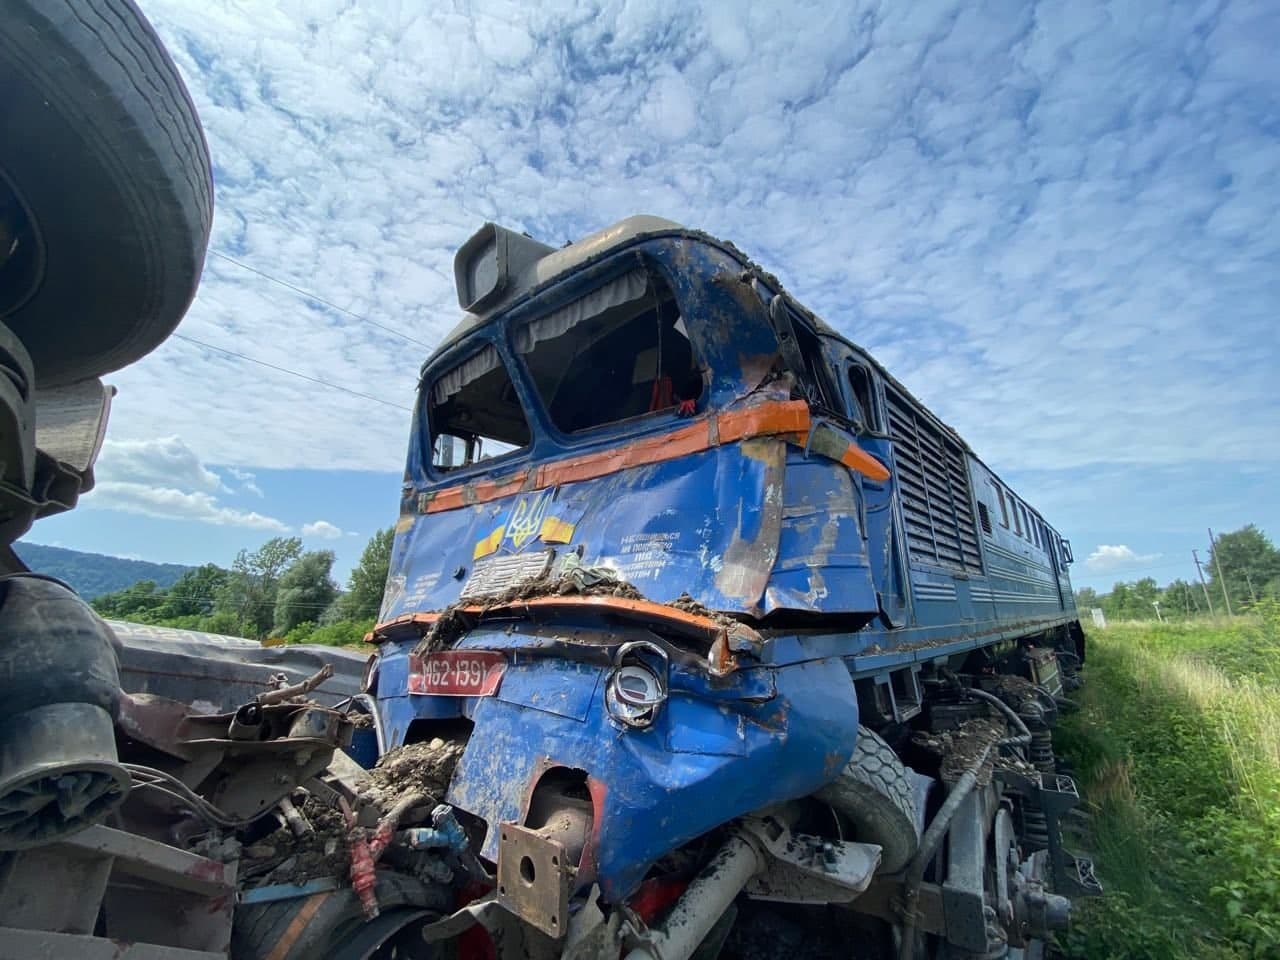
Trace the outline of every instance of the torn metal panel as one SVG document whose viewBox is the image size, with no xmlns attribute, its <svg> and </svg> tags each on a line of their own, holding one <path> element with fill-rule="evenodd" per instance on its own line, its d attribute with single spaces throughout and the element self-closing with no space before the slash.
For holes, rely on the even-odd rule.
<svg viewBox="0 0 1280 960">
<path fill-rule="evenodd" d="M 681 672 L 671 685 L 670 701 L 651 728 L 622 729 L 609 720 L 599 688 L 583 721 L 487 697 L 476 702 L 470 718 L 484 735 L 470 738 L 445 799 L 491 824 L 482 855 L 495 860 L 498 854 L 497 824 L 522 821 L 531 788 L 548 762 L 585 771 L 597 787 L 598 812 L 590 845 L 605 898 L 613 901 L 629 893 L 655 857 L 716 825 L 782 798 L 804 795 L 830 779 L 850 755 L 857 729 L 856 701 L 848 671 L 838 659 L 798 665 L 772 678 L 777 694 L 771 699 L 712 699 L 709 680 Z M 549 667 L 534 661 L 513 666 L 535 675 Z M 750 670 L 734 676 L 772 671 Z M 721 719 L 734 716 L 731 727 Z"/>
</svg>

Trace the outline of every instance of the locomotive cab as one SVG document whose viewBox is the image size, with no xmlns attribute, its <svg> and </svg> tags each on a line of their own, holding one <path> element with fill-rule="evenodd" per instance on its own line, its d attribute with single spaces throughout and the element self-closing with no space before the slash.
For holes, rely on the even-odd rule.
<svg viewBox="0 0 1280 960">
<path fill-rule="evenodd" d="M 883 598 L 900 596 L 891 557 L 867 553 L 868 527 L 887 520 L 888 443 L 874 431 L 872 379 L 864 366 L 861 381 L 839 374 L 841 362 L 820 323 L 783 295 L 772 280 L 721 243 L 654 218 L 637 217 L 557 251 L 489 225 L 458 253 L 459 300 L 473 310 L 423 368 L 387 615 L 442 607 L 496 590 L 486 570 L 501 565 L 504 589 L 572 553 L 591 567 L 608 570 L 653 601 L 667 604 L 685 595 L 710 610 L 777 623 L 817 614 L 841 616 L 848 627 L 876 616 Z M 416 565 L 415 557 L 450 569 L 452 578 Z"/>
</svg>

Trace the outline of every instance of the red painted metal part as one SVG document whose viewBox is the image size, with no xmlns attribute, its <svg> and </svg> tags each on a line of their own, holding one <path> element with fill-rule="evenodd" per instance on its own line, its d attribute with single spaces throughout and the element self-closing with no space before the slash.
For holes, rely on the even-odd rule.
<svg viewBox="0 0 1280 960">
<path fill-rule="evenodd" d="M 629 907 L 650 927 L 663 916 L 681 897 L 689 885 L 689 879 L 669 875 L 644 881 L 629 901 Z"/>
<path fill-rule="evenodd" d="M 376 884 L 375 861 L 364 828 L 352 827 L 348 834 L 351 883 L 360 900 L 366 919 L 372 920 L 380 914 L 375 890 Z"/>
<path fill-rule="evenodd" d="M 497 652 L 468 650 L 436 651 L 423 656 L 410 655 L 407 686 L 409 694 L 490 697 L 496 693 L 507 665 L 506 655 Z"/>
</svg>

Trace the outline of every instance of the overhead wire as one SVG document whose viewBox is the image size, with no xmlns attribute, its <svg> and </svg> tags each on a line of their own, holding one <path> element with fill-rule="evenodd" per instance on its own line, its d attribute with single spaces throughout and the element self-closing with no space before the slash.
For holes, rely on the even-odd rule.
<svg viewBox="0 0 1280 960">
<path fill-rule="evenodd" d="M 274 276 L 220 251 L 210 250 L 211 254 L 271 282 L 275 283 L 311 300 L 412 343 L 431 349 L 430 345 L 414 338 L 396 329 L 349 310 L 292 283 Z"/>
<path fill-rule="evenodd" d="M 185 334 L 175 332 L 171 336 L 203 348 L 249 362 L 320 385 L 364 399 L 407 412 L 413 412 L 411 407 L 368 394 L 287 368 L 241 353 L 203 341 Z"/>
<path fill-rule="evenodd" d="M 275 276 L 221 251 L 209 250 L 210 254 L 257 276 L 349 317 L 429 350 L 432 346 L 401 331 L 344 307 L 286 280 Z M 408 412 L 413 412 L 410 407 L 337 384 L 233 350 L 203 341 L 186 334 L 175 332 L 171 336 L 202 348 L 254 364 L 363 399 Z"/>
</svg>

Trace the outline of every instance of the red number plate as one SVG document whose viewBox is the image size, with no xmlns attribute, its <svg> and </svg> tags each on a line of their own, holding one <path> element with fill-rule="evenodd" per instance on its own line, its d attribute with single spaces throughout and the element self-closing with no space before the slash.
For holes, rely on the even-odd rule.
<svg viewBox="0 0 1280 960">
<path fill-rule="evenodd" d="M 507 664 L 504 654 L 488 651 L 452 650 L 428 654 L 423 657 L 411 656 L 407 692 L 414 694 L 453 696 L 491 696 L 496 693 Z"/>
</svg>

